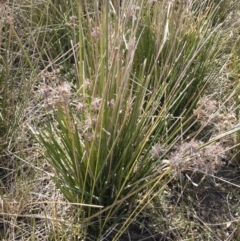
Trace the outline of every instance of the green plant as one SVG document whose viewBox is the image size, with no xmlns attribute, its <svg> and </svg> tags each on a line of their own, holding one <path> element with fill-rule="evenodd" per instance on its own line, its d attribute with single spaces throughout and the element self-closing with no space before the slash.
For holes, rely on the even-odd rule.
<svg viewBox="0 0 240 241">
<path fill-rule="evenodd" d="M 65 81 L 56 86 L 43 86 L 41 91 L 46 107 L 52 108 L 54 116 L 50 115 L 47 124 L 36 137 L 46 150 L 46 157 L 55 170 L 55 183 L 69 201 L 103 206 L 101 211 L 92 206 L 80 208 L 79 215 L 88 228 L 88 234 L 97 239 L 109 238 L 115 241 L 151 199 L 171 178 L 171 166 L 164 171 L 163 159 L 175 143 L 183 139 L 197 120 L 194 110 L 199 99 L 211 82 L 213 76 L 217 78 L 218 62 L 224 53 L 224 48 L 229 40 L 221 25 L 213 25 L 214 8 L 193 13 L 188 9 L 181 8 L 170 2 L 157 2 L 151 11 L 143 7 L 144 2 L 128 1 L 121 15 L 109 14 L 111 7 L 107 2 L 99 13 L 99 20 L 95 22 L 80 4 L 77 22 L 79 24 L 73 28 L 73 39 L 72 54 L 74 61 L 75 79 L 70 83 Z M 108 234 L 115 228 L 120 229 L 119 233 Z"/>
</svg>

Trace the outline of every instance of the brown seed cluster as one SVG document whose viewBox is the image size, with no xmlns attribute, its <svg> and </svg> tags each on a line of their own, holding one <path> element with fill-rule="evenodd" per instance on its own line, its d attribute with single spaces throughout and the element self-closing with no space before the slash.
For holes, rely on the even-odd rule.
<svg viewBox="0 0 240 241">
<path fill-rule="evenodd" d="M 220 170 L 223 164 L 223 160 L 225 157 L 225 150 L 221 144 L 217 142 L 201 149 L 197 149 L 203 144 L 199 141 L 193 141 L 184 143 L 178 146 L 177 146 L 176 150 L 170 153 L 170 162 L 174 169 L 176 174 L 188 170 L 198 171 L 203 172 L 207 174 L 213 174 Z"/>
<path fill-rule="evenodd" d="M 199 141 L 192 140 L 191 142 L 185 142 L 180 144 L 176 144 L 175 147 L 171 150 L 167 156 L 167 160 L 162 161 L 162 165 L 166 166 L 166 163 L 173 168 L 174 173 L 176 178 L 180 176 L 180 174 L 186 171 L 201 172 L 208 174 L 213 174 L 220 170 L 224 164 L 223 160 L 226 156 L 226 150 L 219 141 L 215 143 L 206 147 L 199 149 L 199 148 L 203 143 Z M 159 143 L 154 145 L 150 153 L 154 159 L 158 160 L 158 164 L 161 163 L 161 159 L 157 159 L 162 157 L 163 152 L 164 154 L 164 150 Z"/>
<path fill-rule="evenodd" d="M 71 96 L 71 84 L 67 82 L 63 82 L 54 88 L 49 85 L 45 84 L 40 87 L 39 92 L 40 97 L 43 99 L 44 106 L 46 109 L 50 109 L 55 107 L 55 106 L 59 104 L 64 105 L 69 103 Z"/>
<path fill-rule="evenodd" d="M 215 129 L 217 135 L 218 134 L 229 129 L 236 124 L 236 119 L 235 114 L 230 111 L 226 109 L 224 109 L 224 105 L 220 106 L 222 104 L 213 99 L 209 96 L 204 96 L 199 100 L 197 109 L 195 111 L 196 116 L 197 115 L 198 119 L 202 126 L 212 125 Z M 221 112 L 218 111 L 221 110 Z"/>
</svg>

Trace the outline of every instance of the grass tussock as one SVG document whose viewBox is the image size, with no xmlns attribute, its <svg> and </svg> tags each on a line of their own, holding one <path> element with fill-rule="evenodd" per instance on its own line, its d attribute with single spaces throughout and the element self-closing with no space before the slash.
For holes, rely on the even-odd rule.
<svg viewBox="0 0 240 241">
<path fill-rule="evenodd" d="M 238 43 L 239 19 L 237 10 L 240 6 L 237 1 L 147 1 L 143 0 L 113 1 L 78 2 L 73 0 L 59 1 L 1 2 L 0 35 L 1 52 L 0 101 L 1 194 L 0 231 L 2 240 L 183 240 L 227 240 L 237 237 L 238 216 L 229 216 L 230 212 L 239 213 L 233 201 L 227 202 L 228 196 L 226 190 L 230 187 L 231 200 L 237 200 L 239 183 L 237 177 L 239 161 L 239 118 Z M 219 201 L 223 205 L 223 217 L 212 207 L 216 220 L 203 212 L 209 203 L 219 205 Z M 206 188 L 214 189 L 208 203 L 204 201 L 209 194 Z M 213 232 L 213 225 L 219 226 L 219 232 Z M 227 203 L 231 203 L 228 211 L 224 208 Z M 228 231 L 222 227 L 227 221 Z M 225 189 L 218 190 L 222 182 Z M 221 193 L 221 201 L 216 197 Z M 232 177 L 228 176 L 231 167 Z"/>
</svg>

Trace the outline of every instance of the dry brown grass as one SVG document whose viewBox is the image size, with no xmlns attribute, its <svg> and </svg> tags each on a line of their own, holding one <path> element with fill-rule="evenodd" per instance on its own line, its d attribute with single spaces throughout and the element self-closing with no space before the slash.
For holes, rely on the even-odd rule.
<svg viewBox="0 0 240 241">
<path fill-rule="evenodd" d="M 142 240 L 154 240 L 155 233 L 160 240 L 203 240 L 236 241 L 240 239 L 240 200 L 240 170 L 238 165 L 233 161 L 235 153 L 231 149 L 235 142 L 235 136 L 222 140 L 202 149 L 198 149 L 203 143 L 234 126 L 237 122 L 231 95 L 223 95 L 227 98 L 223 101 L 219 96 L 224 85 L 224 93 L 231 92 L 232 87 L 226 74 L 218 87 L 213 83 L 214 92 L 201 98 L 195 113 L 198 119 L 198 125 L 202 126 L 197 132 L 189 134 L 189 141 L 178 142 L 168 153 L 164 161 L 158 160 L 160 170 L 172 165 L 175 179 L 167 187 L 149 206 L 144 215 L 138 220 L 139 226 L 131 228 L 127 231 L 137 235 L 142 231 Z M 52 116 L 52 108 L 60 103 L 70 102 L 75 105 L 76 111 L 85 111 L 85 106 L 71 94 L 71 87 L 63 80 L 64 76 L 61 72 L 61 66 L 48 72 L 47 67 L 39 72 L 39 79 L 33 84 L 30 96 L 23 114 L 18 132 L 17 145 L 12 149 L 8 149 L 0 155 L 1 192 L 0 197 L 0 240 L 7 240 L 82 240 L 84 236 L 84 229 L 81 225 L 75 204 L 71 204 L 67 201 L 56 187 L 52 179 L 54 172 L 53 168 L 47 163 L 43 156 L 44 151 L 32 136 L 31 131 L 35 131 L 47 120 L 46 115 Z M 156 159 L 162 156 L 167 148 L 159 142 L 151 151 L 152 156 Z M 84 134 L 88 131 L 90 123 L 86 121 L 80 128 Z M 92 103 L 92 109 L 98 110 L 101 99 L 96 99 Z M 1 0 L 0 5 L 0 14 L 4 12 L 3 5 L 6 1 Z M 99 29 L 95 29 L 93 33 L 94 37 L 99 34 Z M 89 84 L 86 78 L 86 89 Z M 0 32 L 2 27 L 0 17 Z M 115 103 L 109 103 L 110 107 Z"/>
</svg>

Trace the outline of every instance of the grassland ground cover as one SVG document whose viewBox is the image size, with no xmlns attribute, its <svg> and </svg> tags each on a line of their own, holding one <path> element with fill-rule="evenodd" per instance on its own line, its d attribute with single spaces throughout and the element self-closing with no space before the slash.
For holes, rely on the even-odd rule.
<svg viewBox="0 0 240 241">
<path fill-rule="evenodd" d="M 0 240 L 202 240 L 240 240 L 240 168 L 239 147 L 240 143 L 239 104 L 240 89 L 239 76 L 239 45 L 240 3 L 234 0 L 225 1 L 193 0 L 184 1 L 164 0 L 152 1 L 142 0 L 104 1 L 23 0 L 19 1 L 0 1 L 0 181 Z"/>
</svg>

